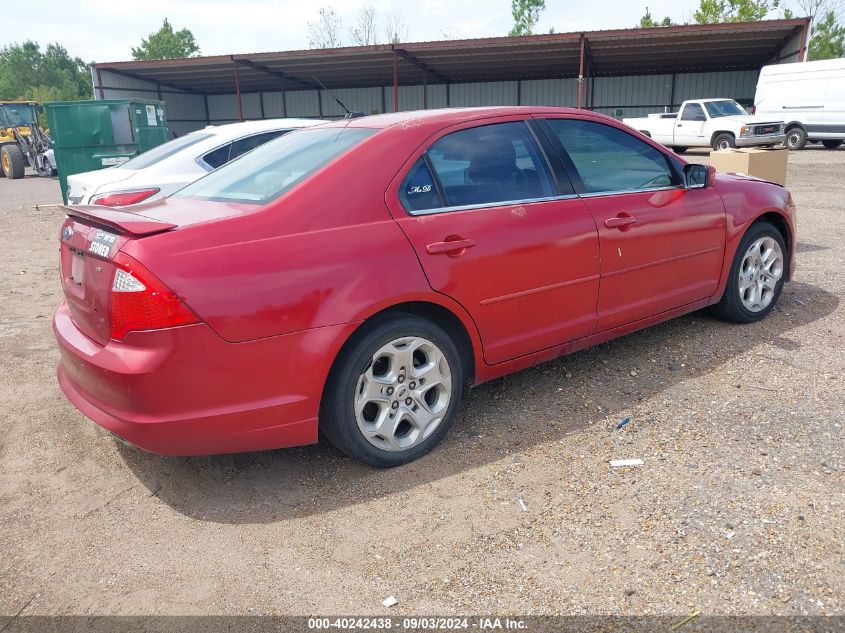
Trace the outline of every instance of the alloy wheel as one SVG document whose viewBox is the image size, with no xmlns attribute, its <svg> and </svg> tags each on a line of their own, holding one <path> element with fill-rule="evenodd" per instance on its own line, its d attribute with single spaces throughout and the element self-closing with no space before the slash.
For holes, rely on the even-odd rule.
<svg viewBox="0 0 845 633">
<path fill-rule="evenodd" d="M 751 312 L 759 312 L 767 308 L 775 296 L 777 285 L 782 277 L 784 270 L 784 257 L 780 246 L 776 240 L 771 237 L 763 236 L 754 241 L 745 252 L 739 271 L 738 288 L 741 302 L 745 308 Z"/>
<path fill-rule="evenodd" d="M 419 444 L 432 434 L 442 421 L 448 410 L 453 388 L 451 369 L 445 355 L 433 342 L 421 337 L 402 337 L 385 344 L 374 353 L 370 362 L 357 381 L 354 397 L 354 410 L 358 427 L 365 438 L 377 448 L 391 452 L 405 451 Z"/>
</svg>

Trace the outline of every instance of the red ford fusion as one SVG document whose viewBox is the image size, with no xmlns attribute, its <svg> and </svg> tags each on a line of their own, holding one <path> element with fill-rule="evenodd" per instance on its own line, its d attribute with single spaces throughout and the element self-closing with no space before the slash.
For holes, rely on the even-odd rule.
<svg viewBox="0 0 845 633">
<path fill-rule="evenodd" d="M 64 299 L 53 320 L 61 355 L 57 379 L 71 403 L 102 427 L 140 448 L 167 455 L 211 454 L 287 447 L 317 442 L 318 430 L 346 454 L 381 468 L 409 462 L 430 450 L 447 434 L 466 388 L 704 307 L 737 324 L 758 321 L 771 311 L 794 268 L 795 208 L 788 190 L 774 184 L 690 163 L 613 119 L 594 113 L 558 108 L 498 107 L 398 113 L 334 122 L 294 132 L 253 151 L 165 199 L 123 210 L 91 206 L 69 207 L 59 240 Z"/>
</svg>

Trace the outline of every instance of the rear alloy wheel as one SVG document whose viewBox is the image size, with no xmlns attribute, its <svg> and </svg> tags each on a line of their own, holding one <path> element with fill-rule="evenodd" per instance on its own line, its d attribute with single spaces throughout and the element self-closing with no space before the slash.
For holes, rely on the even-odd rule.
<svg viewBox="0 0 845 633">
<path fill-rule="evenodd" d="M 429 452 L 446 434 L 461 400 L 463 389 L 463 369 L 457 349 L 447 333 L 434 323 L 413 315 L 390 315 L 368 325 L 356 335 L 338 359 L 328 381 L 320 418 L 320 430 L 338 448 L 350 456 L 377 467 L 389 467 L 407 463 Z"/>
<path fill-rule="evenodd" d="M 765 221 L 752 226 L 743 238 L 737 250 L 723 298 L 713 308 L 718 316 L 737 323 L 751 323 L 762 319 L 773 309 L 780 295 L 785 279 L 784 275 L 787 269 L 786 250 L 782 236 L 775 227 Z"/>
<path fill-rule="evenodd" d="M 714 151 L 725 150 L 736 147 L 735 139 L 733 135 L 728 133 L 723 133 L 716 136 L 713 141 L 712 147 Z"/>
<path fill-rule="evenodd" d="M 843 140 L 823 140 L 822 143 L 825 148 L 830 149 L 837 149 L 843 144 Z"/>
<path fill-rule="evenodd" d="M 0 150 L 0 164 L 7 178 L 12 179 L 18 179 L 23 178 L 25 174 L 26 160 L 23 153 L 17 145 L 4 145 Z"/>
<path fill-rule="evenodd" d="M 807 135 L 803 128 L 799 127 L 794 127 L 786 131 L 785 147 L 790 150 L 799 150 L 804 148 L 807 143 Z"/>
</svg>

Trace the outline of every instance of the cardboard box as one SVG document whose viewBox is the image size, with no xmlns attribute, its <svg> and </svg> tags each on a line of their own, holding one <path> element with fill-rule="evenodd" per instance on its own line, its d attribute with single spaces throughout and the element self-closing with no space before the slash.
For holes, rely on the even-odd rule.
<svg viewBox="0 0 845 633">
<path fill-rule="evenodd" d="M 785 148 L 762 149 L 758 148 L 741 148 L 715 151 L 710 152 L 710 164 L 720 172 L 745 174 L 782 185 L 786 184 L 788 152 Z"/>
</svg>

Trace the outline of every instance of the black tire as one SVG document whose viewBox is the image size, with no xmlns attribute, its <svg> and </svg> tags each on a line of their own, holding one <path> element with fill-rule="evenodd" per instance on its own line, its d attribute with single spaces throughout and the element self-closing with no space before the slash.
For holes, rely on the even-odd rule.
<svg viewBox="0 0 845 633">
<path fill-rule="evenodd" d="M 830 149 L 837 149 L 843 144 L 843 140 L 823 140 L 822 143 L 825 148 Z"/>
<path fill-rule="evenodd" d="M 0 150 L 0 163 L 7 178 L 12 179 L 19 179 L 25 177 L 26 159 L 20 148 L 15 145 L 5 145 Z"/>
<path fill-rule="evenodd" d="M 721 300 L 711 308 L 711 312 L 721 318 L 735 323 L 746 324 L 755 322 L 765 318 L 778 302 L 789 267 L 789 254 L 785 246 L 783 236 L 774 226 L 767 222 L 761 221 L 751 226 L 741 240 L 732 263 L 727 284 Z M 767 307 L 757 312 L 750 311 L 744 306 L 740 297 L 739 282 L 738 278 L 744 255 L 753 242 L 762 237 L 771 237 L 777 242 L 781 249 L 784 258 L 782 275 L 775 287 L 773 298 Z"/>
<path fill-rule="evenodd" d="M 379 317 L 366 324 L 354 334 L 335 361 L 326 384 L 320 411 L 320 430 L 330 442 L 347 455 L 375 467 L 386 468 L 398 466 L 417 459 L 432 450 L 444 437 L 451 426 L 463 396 L 465 371 L 457 347 L 446 331 L 433 322 L 415 315 L 397 313 Z M 449 366 L 452 382 L 450 398 L 445 414 L 431 435 L 404 451 L 391 451 L 378 448 L 367 439 L 359 428 L 354 409 L 354 397 L 363 373 L 371 366 L 373 356 L 381 347 L 392 341 L 407 336 L 418 336 L 426 339 L 439 348 Z"/>
<path fill-rule="evenodd" d="M 671 149 L 677 154 L 681 154 L 685 153 L 688 149 L 688 147 L 676 146 L 675 146 Z"/>
<path fill-rule="evenodd" d="M 649 138 L 651 138 L 651 133 L 648 131 L 644 130 L 640 130 L 640 133 Z"/>
<path fill-rule="evenodd" d="M 791 128 L 787 129 L 784 144 L 789 150 L 799 150 L 804 148 L 808 141 L 806 132 L 801 126 L 796 126 Z"/>
<path fill-rule="evenodd" d="M 720 133 L 715 136 L 712 143 L 712 149 L 717 152 L 719 149 L 734 148 L 736 147 L 736 143 L 734 135 L 729 133 Z"/>
</svg>

